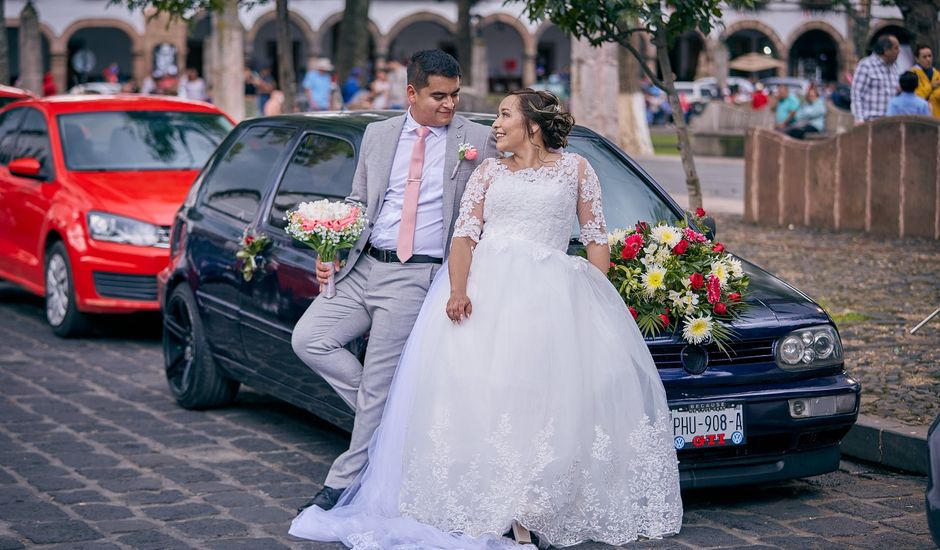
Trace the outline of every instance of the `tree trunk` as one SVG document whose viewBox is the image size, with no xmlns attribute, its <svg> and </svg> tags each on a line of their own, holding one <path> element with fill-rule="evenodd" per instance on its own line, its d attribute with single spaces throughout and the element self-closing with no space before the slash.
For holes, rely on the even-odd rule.
<svg viewBox="0 0 940 550">
<path fill-rule="evenodd" d="M 673 121 L 675 126 L 681 160 L 686 176 L 688 195 L 689 211 L 703 206 L 701 189 L 695 166 L 688 130 L 674 85 L 674 77 L 668 52 L 668 43 L 665 24 L 661 21 L 656 26 L 657 30 L 654 35 L 654 39 L 666 94 L 673 112 Z"/>
<path fill-rule="evenodd" d="M 367 61 L 367 50 L 369 37 L 368 22 L 369 0 L 346 0 L 343 18 L 338 27 L 339 37 L 335 62 L 340 87 L 347 80 L 352 68 L 358 66 L 364 69 Z"/>
<path fill-rule="evenodd" d="M 217 46 L 214 50 L 219 55 L 214 60 L 216 79 L 214 83 L 214 99 L 216 104 L 238 122 L 245 117 L 244 81 L 244 31 L 238 16 L 238 0 L 225 0 L 219 12 L 213 15 L 213 33 Z"/>
<path fill-rule="evenodd" d="M 871 0 L 861 0 L 857 8 L 851 1 L 846 3 L 846 11 L 851 28 L 851 37 L 855 52 L 856 59 L 860 60 L 867 55 L 868 40 L 868 36 L 870 28 L 871 12 Z"/>
<path fill-rule="evenodd" d="M 0 84 L 9 84 L 9 70 L 7 33 L 5 23 L 5 0 L 0 0 Z"/>
<path fill-rule="evenodd" d="M 625 48 L 618 48 L 619 58 L 620 93 L 619 105 L 620 145 L 623 150 L 632 156 L 652 155 L 654 153 L 649 128 L 646 117 L 645 100 L 640 83 L 640 61 Z M 634 36 L 630 38 L 635 48 L 640 48 L 640 36 Z"/>
<path fill-rule="evenodd" d="M 42 65 L 41 42 L 38 15 L 31 1 L 27 1 L 20 14 L 19 43 L 20 69 L 20 87 L 42 96 Z"/>
<path fill-rule="evenodd" d="M 291 113 L 295 111 L 296 82 L 291 37 L 291 31 L 288 10 L 288 0 L 276 0 L 276 9 L 277 13 L 276 24 L 278 69 L 278 77 L 279 87 L 284 95 L 283 108 L 283 113 Z"/>
<path fill-rule="evenodd" d="M 910 32 L 913 38 L 913 44 L 921 44 L 929 46 L 934 53 L 935 59 L 940 55 L 940 25 L 937 14 L 940 9 L 940 0 L 896 0 L 896 4 L 900 8 L 904 21 L 904 28 Z"/>
<path fill-rule="evenodd" d="M 456 48 L 458 61 L 461 67 L 462 76 L 461 81 L 461 86 L 472 87 L 473 81 L 472 35 L 470 10 L 474 2 L 473 0 L 458 0 L 458 14 L 456 40 Z"/>
</svg>

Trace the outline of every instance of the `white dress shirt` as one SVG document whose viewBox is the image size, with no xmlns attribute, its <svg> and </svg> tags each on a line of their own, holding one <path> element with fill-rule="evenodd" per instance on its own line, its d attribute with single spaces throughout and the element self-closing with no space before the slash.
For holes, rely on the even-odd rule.
<svg viewBox="0 0 940 550">
<path fill-rule="evenodd" d="M 447 139 L 447 126 L 437 127 L 428 127 L 430 131 L 426 137 L 425 154 L 417 208 L 413 254 L 426 255 L 442 258 L 444 254 L 443 201 L 445 155 Z M 389 250 L 396 250 L 406 184 L 414 145 L 418 137 L 415 130 L 420 127 L 408 111 L 394 158 L 387 188 L 382 205 L 370 236 L 370 242 L 374 247 Z"/>
</svg>

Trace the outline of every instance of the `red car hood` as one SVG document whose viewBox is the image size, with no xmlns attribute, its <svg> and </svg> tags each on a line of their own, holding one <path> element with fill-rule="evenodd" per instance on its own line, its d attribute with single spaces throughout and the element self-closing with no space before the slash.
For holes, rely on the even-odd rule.
<svg viewBox="0 0 940 550">
<path fill-rule="evenodd" d="M 198 174 L 198 170 L 173 170 L 171 171 L 144 171 L 132 172 L 126 171 L 104 172 L 71 172 L 69 176 L 76 186 L 81 189 L 88 198 L 90 209 L 121 215 L 162 226 L 170 225 L 175 214 L 181 205 L 192 183 Z"/>
</svg>

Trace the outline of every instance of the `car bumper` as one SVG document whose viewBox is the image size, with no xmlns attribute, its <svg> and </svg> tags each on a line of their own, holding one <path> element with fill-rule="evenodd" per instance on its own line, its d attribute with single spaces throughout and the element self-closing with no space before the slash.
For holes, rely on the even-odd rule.
<svg viewBox="0 0 940 550">
<path fill-rule="evenodd" d="M 140 311 L 159 311 L 157 293 L 157 274 L 166 267 L 169 260 L 169 250 L 165 248 L 143 247 L 115 243 L 93 242 L 79 257 L 73 270 L 78 308 L 83 312 L 98 313 L 126 313 Z"/>
<path fill-rule="evenodd" d="M 732 401 L 744 403 L 746 438 L 745 444 L 683 450 L 678 452 L 682 488 L 703 488 L 761 483 L 828 473 L 837 469 L 840 457 L 839 442 L 857 420 L 860 384 L 844 373 L 801 381 L 745 387 L 718 387 L 697 391 L 693 397 L 687 392 L 667 392 L 671 406 L 712 401 Z M 808 418 L 793 418 L 790 413 L 789 400 L 842 395 L 855 395 L 855 407 L 853 412 Z"/>
</svg>

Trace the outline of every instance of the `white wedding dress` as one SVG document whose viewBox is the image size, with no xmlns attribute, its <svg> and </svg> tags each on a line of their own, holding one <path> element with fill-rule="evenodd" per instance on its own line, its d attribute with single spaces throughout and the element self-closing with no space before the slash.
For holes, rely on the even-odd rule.
<svg viewBox="0 0 940 550">
<path fill-rule="evenodd" d="M 678 471 L 665 392 L 648 348 L 623 301 L 604 275 L 584 259 L 566 254 L 574 221 L 579 220 L 581 241 L 608 244 L 597 177 L 590 165 L 580 156 L 565 153 L 553 166 L 512 172 L 492 158 L 483 163 L 469 180 L 454 234 L 477 240 L 467 286 L 473 314 L 456 326 L 444 314 L 451 286 L 445 268 L 434 281 L 399 364 L 381 425 L 369 448 L 369 466 L 331 512 L 309 507 L 292 522 L 291 535 L 323 541 L 341 541 L 355 549 L 463 549 L 520 548 L 503 536 L 515 519 L 553 546 L 567 546 L 590 540 L 619 545 L 641 537 L 657 538 L 679 532 L 682 516 Z"/>
</svg>

